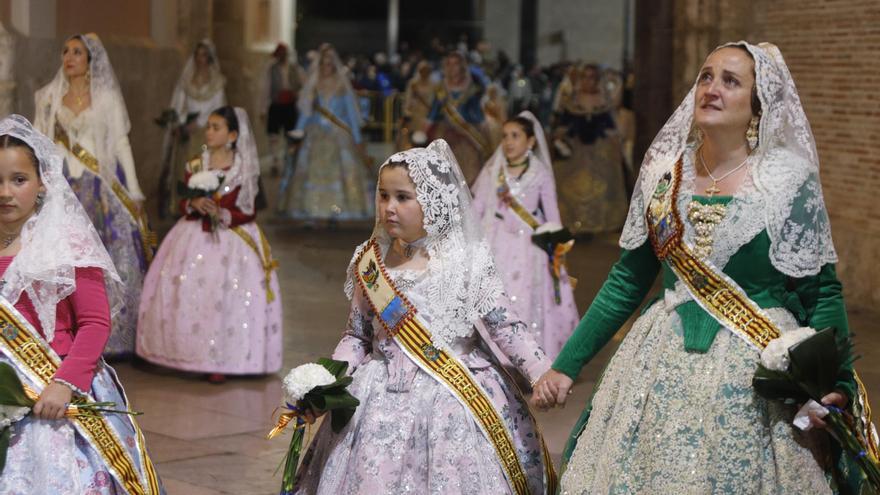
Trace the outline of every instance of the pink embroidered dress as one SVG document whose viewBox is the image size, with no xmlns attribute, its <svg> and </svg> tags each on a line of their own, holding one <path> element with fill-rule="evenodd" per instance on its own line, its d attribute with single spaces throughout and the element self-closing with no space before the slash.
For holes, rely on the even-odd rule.
<svg viewBox="0 0 880 495">
<path fill-rule="evenodd" d="M 541 224 L 551 223 L 561 225 L 556 193 L 556 186 L 540 122 L 529 112 L 519 114 L 533 121 L 537 143 L 535 152 L 530 155 L 526 168 L 519 177 L 514 177 L 500 146 L 483 168 L 473 187 L 474 209 L 481 221 L 487 239 L 492 247 L 495 262 L 514 309 L 527 325 L 528 330 L 549 357 L 555 358 L 580 320 L 572 288 L 567 279 L 567 272 L 560 280 L 558 302 L 548 254 L 530 240 L 534 230 L 497 194 L 501 185 L 500 173 L 504 174 L 504 185 L 512 196 Z"/>
</svg>

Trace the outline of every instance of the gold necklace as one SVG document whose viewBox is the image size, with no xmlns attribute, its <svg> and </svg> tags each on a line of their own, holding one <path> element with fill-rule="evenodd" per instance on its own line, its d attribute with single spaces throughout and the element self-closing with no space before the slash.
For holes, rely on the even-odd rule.
<svg viewBox="0 0 880 495">
<path fill-rule="evenodd" d="M 744 166 L 745 166 L 750 156 L 748 156 L 738 165 L 719 178 L 714 177 L 714 176 L 707 166 L 703 157 L 702 148 L 700 148 L 699 153 L 700 162 L 710 178 L 713 182 L 711 186 L 705 189 L 704 193 L 711 197 L 721 192 L 720 188 L 716 185 L 737 171 Z"/>
</svg>

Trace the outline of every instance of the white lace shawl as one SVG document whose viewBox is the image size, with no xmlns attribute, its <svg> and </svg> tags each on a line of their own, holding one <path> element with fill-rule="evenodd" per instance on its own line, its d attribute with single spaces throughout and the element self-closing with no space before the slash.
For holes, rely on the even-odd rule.
<svg viewBox="0 0 880 495">
<path fill-rule="evenodd" d="M 196 110 L 200 113 L 196 121 L 200 127 L 204 127 L 211 112 L 224 105 L 226 100 L 224 87 L 226 82 L 225 78 L 222 74 L 214 43 L 209 39 L 205 38 L 198 43 L 190 55 L 178 80 L 174 89 L 170 106 L 177 112 L 180 122 L 184 124 L 188 112 Z M 196 71 L 195 61 L 196 51 L 202 46 L 210 53 L 209 72 L 209 81 L 202 86 L 194 86 L 193 77 Z"/>
<path fill-rule="evenodd" d="M 730 204 L 724 222 L 716 230 L 712 260 L 716 266 L 722 267 L 736 251 L 763 230 L 767 230 L 771 243 L 769 257 L 774 267 L 789 276 L 800 277 L 817 274 L 823 265 L 837 261 L 820 182 L 818 157 L 813 136 L 790 73 L 777 47 L 768 43 L 752 45 L 743 41 L 722 46 L 742 46 L 751 53 L 755 61 L 756 83 L 762 108 L 759 130 L 759 142 L 750 159 L 750 171 L 747 179 Z M 693 154 L 698 144 L 692 134 L 695 85 L 655 138 L 644 159 L 619 244 L 626 249 L 635 249 L 644 243 L 648 235 L 645 215 L 649 200 L 659 179 L 680 157 L 685 161 L 679 205 L 682 213 L 693 191 Z M 686 226 L 686 237 L 691 236 L 690 227 Z"/>
<path fill-rule="evenodd" d="M 241 185 L 236 201 L 236 206 L 246 215 L 254 214 L 254 203 L 259 190 L 260 163 L 255 140 L 249 118 L 245 110 L 239 106 L 234 108 L 239 128 L 232 168 L 225 173 L 223 185 L 230 191 Z M 207 149 L 202 154 L 202 162 L 205 170 L 210 169 L 210 153 Z"/>
<path fill-rule="evenodd" d="M 465 179 L 451 150 L 445 140 L 437 139 L 426 148 L 415 148 L 392 155 L 383 165 L 393 162 L 407 164 L 410 177 L 416 186 L 416 196 L 424 214 L 423 224 L 427 233 L 426 248 L 429 256 L 424 283 L 419 287 L 427 287 L 423 298 L 432 306 L 425 311 L 432 316 L 430 331 L 435 346 L 450 350 L 456 339 L 471 336 L 478 320 L 495 308 L 503 290 L 503 284 L 497 272 L 489 245 L 483 237 L 481 228 L 472 211 L 472 200 Z M 350 299 L 354 293 L 354 261 L 364 249 L 365 243 L 356 249 L 349 267 L 345 290 Z M 372 235 L 386 252 L 392 240 L 379 222 L 377 213 L 377 221 Z"/>
<path fill-rule="evenodd" d="M 42 207 L 25 224 L 21 233 L 21 250 L 15 257 L 0 281 L 0 296 L 15 304 L 23 292 L 27 293 L 35 308 L 47 342 L 51 342 L 54 336 L 57 304 L 76 290 L 75 268 L 96 267 L 104 271 L 106 284 L 123 284 L 110 257 L 89 218 L 68 184 L 62 170 L 63 159 L 50 139 L 34 129 L 26 119 L 19 115 L 11 115 L 0 121 L 0 135 L 11 135 L 27 143 L 34 151 L 39 163 L 40 177 L 46 191 Z M 123 293 L 121 286 L 113 290 L 108 286 L 107 291 L 110 301 L 111 316 L 117 314 L 123 305 L 121 299 L 113 296 Z"/>
<path fill-rule="evenodd" d="M 474 184 L 473 196 L 480 198 L 495 198 L 496 193 L 497 179 L 501 167 L 505 167 L 505 174 L 511 194 L 515 197 L 523 197 L 534 187 L 539 187 L 546 176 L 553 177 L 553 172 L 549 150 L 542 125 L 538 119 L 529 111 L 524 111 L 517 115 L 527 119 L 532 122 L 536 140 L 535 150 L 532 150 L 528 168 L 518 180 L 511 180 L 510 174 L 507 168 L 507 160 L 500 144 L 493 154 L 483 167 L 477 180 Z M 496 221 L 495 208 L 486 208 L 481 219 L 482 228 L 487 229 Z"/>
<path fill-rule="evenodd" d="M 101 175 L 111 183 L 116 180 L 116 166 L 122 159 L 117 151 L 120 141 L 128 145 L 127 139 L 131 126 L 123 96 L 105 48 L 96 34 L 91 34 L 75 35 L 85 44 L 90 56 L 89 70 L 91 109 L 99 117 L 93 120 L 101 125 L 94 129 L 96 149 L 92 150 L 99 163 Z M 36 112 L 33 126 L 53 140 L 57 115 L 62 106 L 62 99 L 70 87 L 62 65 L 51 82 L 36 92 L 35 97 Z M 126 176 L 129 182 L 127 187 L 135 200 L 144 199 L 135 176 Z"/>
</svg>

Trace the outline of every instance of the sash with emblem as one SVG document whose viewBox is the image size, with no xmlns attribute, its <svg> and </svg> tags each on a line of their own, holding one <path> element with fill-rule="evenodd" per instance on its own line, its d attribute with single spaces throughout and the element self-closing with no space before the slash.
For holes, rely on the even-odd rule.
<svg viewBox="0 0 880 495">
<path fill-rule="evenodd" d="M 759 352 L 772 340 L 782 335 L 780 329 L 737 283 L 706 259 L 695 254 L 695 250 L 683 239 L 684 227 L 676 205 L 679 191 L 682 168 L 682 162 L 680 158 L 672 168 L 661 177 L 650 199 L 646 215 L 650 240 L 658 259 L 666 262 L 697 303 L 723 327 L 731 331 Z M 865 388 L 856 373 L 857 397 L 853 398 L 853 413 L 866 450 L 874 459 L 878 459 L 878 437 L 872 422 L 870 406 Z"/>
<path fill-rule="evenodd" d="M 162 491 L 152 462 L 146 450 L 143 434 L 133 417 L 123 414 L 80 416 L 67 419 L 90 447 L 102 458 L 109 472 L 128 495 L 160 495 Z M 61 358 L 55 353 L 38 332 L 5 298 L 0 297 L 0 352 L 13 367 L 24 384 L 38 393 L 50 382 L 61 363 Z M 92 393 L 85 399 L 92 403 L 104 389 L 117 386 L 115 378 L 102 362 L 98 367 L 98 375 L 93 382 Z"/>
<path fill-rule="evenodd" d="M 486 393 L 467 368 L 451 354 L 433 345 L 430 333 L 417 310 L 395 286 L 386 271 L 381 255 L 379 244 L 372 238 L 355 261 L 356 279 L 378 319 L 389 335 L 396 341 L 407 356 L 425 372 L 445 386 L 470 413 L 486 437 L 492 444 L 513 491 L 519 495 L 531 494 L 525 471 L 502 416 Z M 548 451 L 541 441 L 544 460 L 546 493 L 555 493 L 556 478 Z"/>
</svg>

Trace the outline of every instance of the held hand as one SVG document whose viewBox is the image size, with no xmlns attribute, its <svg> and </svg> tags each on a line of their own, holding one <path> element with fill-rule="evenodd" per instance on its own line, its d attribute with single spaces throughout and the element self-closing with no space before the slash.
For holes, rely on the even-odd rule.
<svg viewBox="0 0 880 495">
<path fill-rule="evenodd" d="M 201 197 L 190 200 L 190 207 L 194 210 L 200 214 L 204 216 L 211 215 L 216 215 L 218 211 L 218 208 L 215 202 L 209 198 L 205 197 Z"/>
<path fill-rule="evenodd" d="M 846 396 L 842 393 L 834 391 L 828 394 L 822 398 L 821 403 L 826 406 L 834 406 L 841 409 L 845 408 L 848 401 Z M 827 424 L 824 420 L 818 417 L 812 410 L 809 414 L 810 422 L 815 428 L 826 428 Z"/>
<path fill-rule="evenodd" d="M 33 412 L 36 417 L 42 419 L 53 419 L 55 420 L 64 418 L 66 410 L 72 398 L 72 390 L 64 385 L 56 382 L 52 382 L 46 386 L 33 408 Z"/>
<path fill-rule="evenodd" d="M 566 375 L 550 368 L 535 384 L 533 395 L 531 400 L 532 404 L 540 408 L 546 408 L 553 407 L 557 405 L 564 406 L 573 384 L 573 380 Z"/>
</svg>

